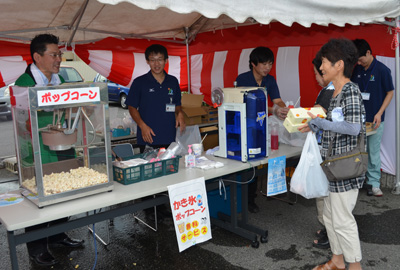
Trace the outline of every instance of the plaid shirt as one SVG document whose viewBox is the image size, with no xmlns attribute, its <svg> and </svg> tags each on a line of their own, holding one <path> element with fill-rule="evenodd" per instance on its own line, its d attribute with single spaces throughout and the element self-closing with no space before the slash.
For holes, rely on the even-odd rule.
<svg viewBox="0 0 400 270">
<path fill-rule="evenodd" d="M 340 103 L 345 121 L 349 123 L 361 123 L 364 141 L 366 147 L 366 131 L 365 124 L 366 114 L 360 90 L 358 85 L 348 81 L 342 88 L 342 95 Z M 338 133 L 336 133 L 332 148 L 332 155 L 344 153 L 350 151 L 356 147 L 358 136 L 354 136 Z M 362 186 L 365 179 L 365 175 L 356 178 L 343 180 L 334 182 L 330 181 L 329 184 L 329 191 L 335 193 L 348 191 L 352 189 L 360 189 Z M 332 138 L 332 132 L 328 130 L 324 130 L 322 136 L 322 145 L 321 156 L 324 161 L 328 153 L 329 145 Z M 339 95 L 332 97 L 327 114 L 326 120 L 332 121 L 332 111 L 336 106 L 337 99 Z"/>
</svg>

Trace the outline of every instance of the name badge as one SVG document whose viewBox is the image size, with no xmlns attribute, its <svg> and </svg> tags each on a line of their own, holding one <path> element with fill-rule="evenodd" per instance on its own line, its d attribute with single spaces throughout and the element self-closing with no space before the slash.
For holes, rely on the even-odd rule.
<svg viewBox="0 0 400 270">
<path fill-rule="evenodd" d="M 343 114 L 342 109 L 341 107 L 337 107 L 332 110 L 332 121 L 335 122 L 339 122 L 344 121 L 344 117 Z"/>
<path fill-rule="evenodd" d="M 175 104 L 166 104 L 166 112 L 175 112 Z"/>
<path fill-rule="evenodd" d="M 361 92 L 363 93 L 361 93 L 362 95 L 363 100 L 370 100 L 370 93 Z"/>
</svg>

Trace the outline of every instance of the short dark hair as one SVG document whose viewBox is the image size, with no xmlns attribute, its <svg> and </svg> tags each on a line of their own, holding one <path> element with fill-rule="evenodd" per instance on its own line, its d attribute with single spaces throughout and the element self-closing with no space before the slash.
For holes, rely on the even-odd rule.
<svg viewBox="0 0 400 270">
<path fill-rule="evenodd" d="M 47 48 L 48 43 L 49 44 L 54 44 L 58 45 L 60 39 L 56 36 L 51 34 L 39 34 L 34 37 L 31 42 L 30 47 L 30 51 L 32 60 L 35 62 L 34 57 L 33 58 L 34 53 L 39 53 L 37 54 L 43 55 Z"/>
<path fill-rule="evenodd" d="M 145 51 L 145 57 L 148 62 L 150 54 L 157 54 L 159 53 L 163 55 L 164 57 L 164 59 L 168 59 L 168 55 L 166 47 L 162 46 L 164 45 L 156 44 L 151 44 Z"/>
<path fill-rule="evenodd" d="M 254 65 L 258 65 L 258 63 L 272 62 L 273 65 L 274 61 L 274 57 L 273 53 L 269 48 L 260 46 L 252 50 L 252 52 L 250 53 L 249 62 L 249 66 L 251 71 L 252 69 L 252 62 Z"/>
<path fill-rule="evenodd" d="M 366 56 L 367 51 L 369 50 L 371 53 L 372 55 L 372 50 L 370 46 L 366 40 L 364 39 L 354 39 L 353 42 L 357 49 L 358 53 L 358 58 L 364 56 Z"/>
<path fill-rule="evenodd" d="M 329 60 L 332 64 L 332 65 L 341 60 L 344 62 L 344 69 L 343 74 L 346 78 L 350 78 L 352 74 L 353 69 L 358 60 L 358 56 L 357 49 L 352 41 L 348 39 L 344 38 L 338 39 L 330 39 L 327 43 L 323 45 L 320 51 L 321 53 L 321 58 L 325 58 Z"/>
<path fill-rule="evenodd" d="M 320 67 L 322 64 L 322 60 L 320 52 L 318 52 L 315 57 L 312 61 L 313 64 L 315 68 L 322 77 L 323 75 L 321 69 L 320 71 Z"/>
</svg>

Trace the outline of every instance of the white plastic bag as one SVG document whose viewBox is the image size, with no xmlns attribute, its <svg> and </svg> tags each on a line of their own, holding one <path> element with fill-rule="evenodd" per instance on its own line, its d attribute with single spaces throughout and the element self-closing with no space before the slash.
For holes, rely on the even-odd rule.
<svg viewBox="0 0 400 270">
<path fill-rule="evenodd" d="M 188 152 L 188 145 L 189 145 L 202 142 L 201 141 L 201 136 L 199 128 L 197 125 L 193 125 L 195 126 L 186 126 L 186 127 L 185 131 L 181 134 L 180 133 L 180 128 L 178 127 L 177 129 L 175 141 L 181 146 L 181 153 L 176 153 L 179 155 L 183 156 L 187 154 Z"/>
<path fill-rule="evenodd" d="M 328 187 L 329 183 L 320 165 L 322 160 L 316 139 L 315 134 L 308 132 L 307 136 L 302 152 L 299 162 L 291 179 L 290 190 L 291 192 L 296 193 L 308 199 L 321 197 L 328 196 Z"/>
</svg>

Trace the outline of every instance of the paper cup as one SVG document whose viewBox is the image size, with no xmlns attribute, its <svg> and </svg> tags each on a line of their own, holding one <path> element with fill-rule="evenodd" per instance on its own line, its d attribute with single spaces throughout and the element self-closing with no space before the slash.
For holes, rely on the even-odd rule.
<svg viewBox="0 0 400 270">
<path fill-rule="evenodd" d="M 202 144 L 192 144 L 193 154 L 196 156 L 201 156 L 202 152 Z"/>
</svg>

